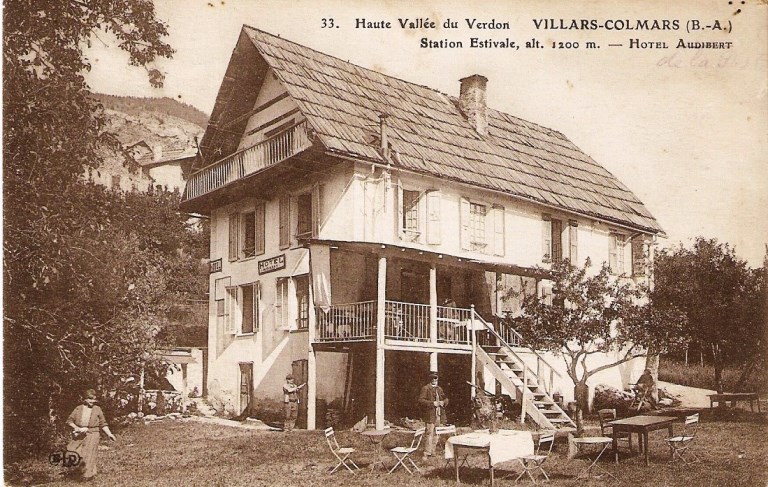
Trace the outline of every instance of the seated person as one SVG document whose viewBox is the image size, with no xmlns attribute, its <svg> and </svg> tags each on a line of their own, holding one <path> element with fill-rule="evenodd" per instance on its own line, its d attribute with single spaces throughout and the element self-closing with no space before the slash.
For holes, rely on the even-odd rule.
<svg viewBox="0 0 768 487">
<path fill-rule="evenodd" d="M 640 377 L 637 382 L 637 389 L 644 399 L 648 401 L 651 406 L 655 406 L 655 402 L 652 393 L 654 388 L 655 382 L 651 374 L 650 369 L 646 368 L 642 375 Z"/>
</svg>

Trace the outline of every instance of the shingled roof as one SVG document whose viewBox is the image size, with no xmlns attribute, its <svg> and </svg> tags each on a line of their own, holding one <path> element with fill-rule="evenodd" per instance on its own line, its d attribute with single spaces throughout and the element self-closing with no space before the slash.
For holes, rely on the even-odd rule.
<svg viewBox="0 0 768 487">
<path fill-rule="evenodd" d="M 651 233 L 663 233 L 662 228 L 640 200 L 612 174 L 579 149 L 561 133 L 495 110 L 488 109 L 488 130 L 485 136 L 479 135 L 458 108 L 458 99 L 429 88 L 411 83 L 364 68 L 245 25 L 238 50 L 245 35 L 252 43 L 258 54 L 275 73 L 314 130 L 319 140 L 329 152 L 378 161 L 383 160 L 378 145 L 372 141 L 378 127 L 380 114 L 388 114 L 389 137 L 393 151 L 397 154 L 392 163 L 404 169 L 502 192 L 519 198 L 610 221 Z M 222 121 L 226 108 L 218 106 L 211 117 L 212 122 Z M 222 91 L 229 91 L 223 83 L 216 105 L 222 103 Z M 215 139 L 215 134 L 206 133 L 206 140 Z M 226 75 L 230 77 L 235 66 L 231 65 Z M 216 131 L 215 122 L 208 130 Z"/>
</svg>

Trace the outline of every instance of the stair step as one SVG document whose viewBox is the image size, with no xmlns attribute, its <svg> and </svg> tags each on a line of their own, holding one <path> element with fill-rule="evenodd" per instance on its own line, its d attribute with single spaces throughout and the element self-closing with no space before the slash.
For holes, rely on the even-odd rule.
<svg viewBox="0 0 768 487">
<path fill-rule="evenodd" d="M 554 403 L 555 402 L 546 401 L 542 401 L 534 400 L 533 403 L 537 406 L 542 406 L 553 405 Z"/>
<path fill-rule="evenodd" d="M 544 414 L 551 414 L 560 415 L 561 413 L 561 412 L 557 410 L 547 409 L 540 409 L 538 410 Z"/>
<path fill-rule="evenodd" d="M 570 423 L 571 421 L 570 419 L 562 418 L 553 418 L 548 420 L 552 423 Z"/>
</svg>

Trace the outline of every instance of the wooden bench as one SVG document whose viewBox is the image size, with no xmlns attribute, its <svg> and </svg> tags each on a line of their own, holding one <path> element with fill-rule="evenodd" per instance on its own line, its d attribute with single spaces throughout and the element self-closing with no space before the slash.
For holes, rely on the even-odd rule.
<svg viewBox="0 0 768 487">
<path fill-rule="evenodd" d="M 735 406 L 738 401 L 749 401 L 751 411 L 754 411 L 753 402 L 757 401 L 758 412 L 761 412 L 759 397 L 757 393 L 719 393 L 717 394 L 712 394 L 708 395 L 710 399 L 710 408 L 714 408 L 714 402 L 719 404 L 730 402 L 732 407 Z"/>
</svg>

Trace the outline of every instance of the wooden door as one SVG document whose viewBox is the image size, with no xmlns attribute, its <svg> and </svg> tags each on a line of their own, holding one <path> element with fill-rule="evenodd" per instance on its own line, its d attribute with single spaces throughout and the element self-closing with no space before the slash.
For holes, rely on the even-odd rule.
<svg viewBox="0 0 768 487">
<path fill-rule="evenodd" d="M 239 414 L 241 414 L 251 407 L 250 406 L 253 402 L 253 362 L 239 364 L 240 372 L 240 391 Z"/>
</svg>

